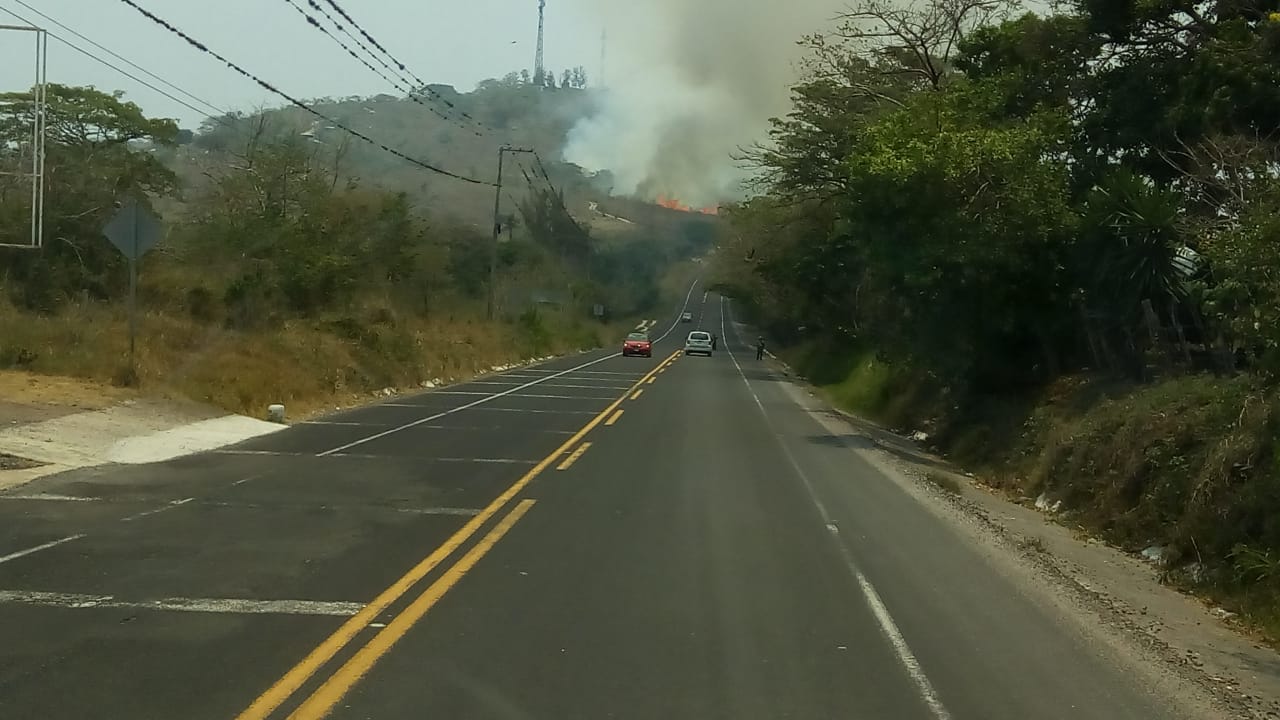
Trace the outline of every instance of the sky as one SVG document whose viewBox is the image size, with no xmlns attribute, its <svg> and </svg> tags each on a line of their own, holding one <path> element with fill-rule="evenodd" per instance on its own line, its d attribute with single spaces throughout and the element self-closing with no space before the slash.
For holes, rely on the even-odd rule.
<svg viewBox="0 0 1280 720">
<path fill-rule="evenodd" d="M 482 80 L 532 66 L 536 47 L 537 0 L 467 0 L 460 2 L 409 0 L 347 0 L 339 3 L 382 45 L 425 81 L 452 84 L 465 93 Z M 141 5 L 220 53 L 296 97 L 367 95 L 396 91 L 313 27 L 284 0 L 135 0 Z M 28 5 L 218 107 L 236 109 L 280 105 L 279 99 L 162 29 L 119 0 L 21 0 Z M 104 90 L 121 90 L 150 115 L 178 118 L 184 127 L 195 127 L 203 117 L 51 38 L 48 59 L 48 81 L 72 85 L 91 85 Z M 600 63 L 601 18 L 571 12 L 566 3 L 548 0 L 546 34 L 546 66 L 556 71 L 582 64 L 593 77 Z M 34 77 L 33 41 L 28 33 L 0 31 L 0 91 L 26 90 Z M 13 0 L 0 0 L 0 8 L 13 12 L 143 78 L 149 79 Z M 0 9 L 0 23 L 25 24 Z"/>
<path fill-rule="evenodd" d="M 610 170 L 618 193 L 655 199 L 666 195 L 701 208 L 742 196 L 750 170 L 733 158 L 769 135 L 769 118 L 787 113 L 802 51 L 796 41 L 805 34 L 829 29 L 851 0 L 547 0 L 546 68 L 558 72 L 580 64 L 587 69 L 589 83 L 599 88 L 602 32 L 609 34 L 605 87 L 594 115 L 580 120 L 567 137 L 562 158 L 591 172 Z M 381 44 L 426 82 L 451 84 L 464 93 L 484 79 L 533 66 L 539 0 L 337 0 Z M 133 0 L 297 99 L 398 92 L 308 23 L 292 4 L 306 7 L 309 0 Z M 17 22 L 2 11 L 12 11 L 99 55 L 103 52 L 38 15 L 32 7 L 220 108 L 240 110 L 278 106 L 282 101 L 142 16 L 122 0 L 0 0 L 0 22 Z M 119 90 L 153 116 L 178 118 L 182 127 L 195 128 L 208 113 L 191 110 L 54 40 L 50 43 L 48 77 L 51 82 Z M 32 83 L 32 40 L 28 33 L 0 32 L 0 90 L 26 90 Z"/>
</svg>

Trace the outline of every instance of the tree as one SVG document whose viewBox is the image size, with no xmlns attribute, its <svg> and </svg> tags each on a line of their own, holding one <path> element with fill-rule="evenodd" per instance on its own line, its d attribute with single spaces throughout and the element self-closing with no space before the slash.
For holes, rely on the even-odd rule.
<svg viewBox="0 0 1280 720">
<path fill-rule="evenodd" d="M 841 24 L 833 36 L 839 39 L 856 54 L 866 59 L 877 58 L 897 65 L 891 73 L 908 78 L 916 84 L 934 90 L 940 89 L 948 77 L 956 74 L 955 61 L 965 37 L 998 19 L 1013 6 L 1011 0 L 932 0 L 922 6 L 910 4 L 904 6 L 892 0 L 859 0 L 838 16 Z"/>
<path fill-rule="evenodd" d="M 123 261 L 119 252 L 102 237 L 101 228 L 112 215 L 115 201 L 165 195 L 175 188 L 175 177 L 153 154 L 133 148 L 138 142 L 167 147 L 176 141 L 179 129 L 173 120 L 147 118 L 136 104 L 124 101 L 121 93 L 107 94 L 91 88 L 48 85 L 45 220 L 46 246 L 39 252 L 11 253 L 2 281 L 13 300 L 23 307 L 52 313 L 70 293 L 81 291 L 102 299 L 120 291 L 124 284 Z M 0 137 L 6 150 L 0 152 L 0 166 L 14 171 L 23 147 L 28 144 L 34 107 L 30 93 L 0 94 Z M 0 214 L 6 218 L 17 218 L 29 213 L 30 190 L 15 192 L 14 178 L 8 175 L 0 186 Z"/>
</svg>

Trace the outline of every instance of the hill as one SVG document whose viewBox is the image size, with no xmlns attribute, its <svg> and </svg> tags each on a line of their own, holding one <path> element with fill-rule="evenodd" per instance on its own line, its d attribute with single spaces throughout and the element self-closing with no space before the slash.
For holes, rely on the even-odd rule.
<svg viewBox="0 0 1280 720">
<path fill-rule="evenodd" d="M 625 318 L 638 319 L 658 304 L 672 274 L 711 245 L 710 217 L 608 199 L 596 179 L 554 160 L 573 122 L 591 109 L 591 94 L 585 90 L 536 88 L 508 80 L 485 83 L 472 94 L 432 87 L 452 104 L 442 119 L 418 102 L 392 97 L 321 99 L 314 106 L 330 120 L 319 123 L 301 108 L 273 109 L 212 119 L 196 133 L 182 133 L 171 121 L 149 118 L 122 97 L 87 88 L 50 86 L 46 245 L 38 250 L 0 250 L 0 366 L 132 383 L 254 413 L 272 400 L 310 407 L 348 401 L 364 392 L 466 374 L 493 364 L 611 342 Z M 139 266 L 140 340 L 136 359 L 127 354 L 128 264 L 101 234 L 117 204 L 135 198 L 162 218 L 166 235 Z M 487 183 L 494 177 L 498 147 L 505 142 L 537 149 L 552 183 L 537 180 L 526 156 L 514 164 L 502 196 L 503 231 L 492 276 L 490 270 L 493 187 L 448 178 L 353 138 L 337 126 L 347 126 L 410 157 Z M 0 170 L 15 169 L 23 158 L 22 122 L 31 117 L 30 98 L 15 93 L 0 103 L 0 132 L 9 135 L 0 153 Z M 8 239 L 22 237 L 30 194 L 0 191 L 0 228 Z M 592 317 L 597 304 L 608 308 L 607 318 Z"/>
</svg>

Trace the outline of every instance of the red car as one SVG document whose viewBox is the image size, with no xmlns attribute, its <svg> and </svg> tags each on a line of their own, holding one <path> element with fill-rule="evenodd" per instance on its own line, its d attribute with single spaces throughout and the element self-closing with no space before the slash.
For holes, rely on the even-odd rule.
<svg viewBox="0 0 1280 720">
<path fill-rule="evenodd" d="M 639 332 L 635 332 L 628 335 L 624 342 L 621 355 L 626 356 L 636 355 L 646 357 L 652 357 L 652 350 L 650 338 L 647 333 Z"/>
</svg>

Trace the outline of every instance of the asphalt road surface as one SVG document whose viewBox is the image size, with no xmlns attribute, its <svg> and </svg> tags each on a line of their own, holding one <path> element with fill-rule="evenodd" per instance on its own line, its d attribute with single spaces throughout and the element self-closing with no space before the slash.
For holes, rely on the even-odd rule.
<svg viewBox="0 0 1280 720">
<path fill-rule="evenodd" d="M 358 409 L 221 451 L 152 466 L 110 467 L 46 478 L 0 498 L 0 718 L 165 720 L 259 718 L 695 719 L 856 718 L 894 720 L 1150 719 L 1174 716 L 1134 674 L 992 563 L 989 558 L 803 409 L 732 322 L 730 304 L 695 287 L 687 299 L 693 325 L 661 321 L 653 359 L 623 358 L 605 350 Z M 679 356 L 684 332 L 701 326 L 723 338 L 714 358 Z"/>
</svg>

